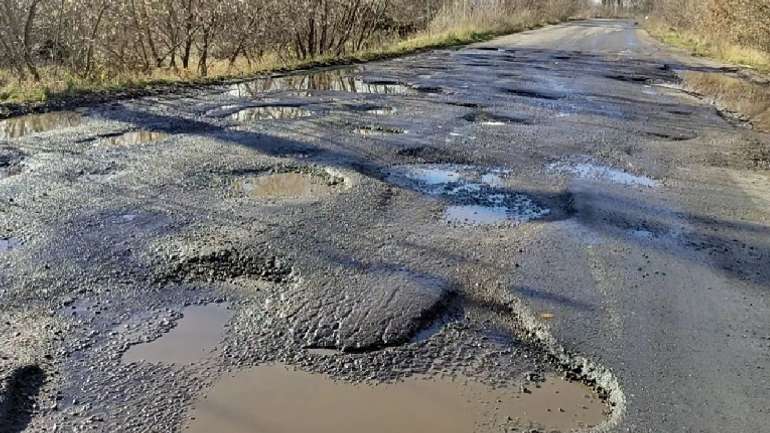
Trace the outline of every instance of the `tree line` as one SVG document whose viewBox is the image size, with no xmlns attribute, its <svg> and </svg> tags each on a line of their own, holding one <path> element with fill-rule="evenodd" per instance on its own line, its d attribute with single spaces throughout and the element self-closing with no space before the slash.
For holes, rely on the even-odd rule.
<svg viewBox="0 0 770 433">
<path fill-rule="evenodd" d="M 158 68 L 168 68 L 207 76 L 212 60 L 232 66 L 238 61 L 252 64 L 267 54 L 277 56 L 278 60 L 315 58 L 321 56 L 338 56 L 364 49 L 427 29 L 434 17 L 449 6 L 467 11 L 489 8 L 539 9 L 556 4 L 579 3 L 575 0 L 0 0 L 0 67 L 13 70 L 20 79 L 40 80 L 41 69 L 55 67 L 85 79 L 104 77 L 120 72 L 148 72 Z"/>
</svg>

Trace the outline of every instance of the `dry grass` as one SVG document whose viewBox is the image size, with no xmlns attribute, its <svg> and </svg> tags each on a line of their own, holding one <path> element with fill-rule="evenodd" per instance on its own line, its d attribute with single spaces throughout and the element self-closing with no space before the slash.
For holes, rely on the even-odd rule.
<svg viewBox="0 0 770 433">
<path fill-rule="evenodd" d="M 41 82 L 19 81 L 12 71 L 0 70 L 0 102 L 39 102 L 70 97 L 89 93 L 134 90 L 160 85 L 177 84 L 206 84 L 228 79 L 244 78 L 272 72 L 295 70 L 324 65 L 361 62 L 394 57 L 424 50 L 485 41 L 501 35 L 523 31 L 559 21 L 563 17 L 546 19 L 536 17 L 523 11 L 514 15 L 502 16 L 498 14 L 475 15 L 459 19 L 439 19 L 427 30 L 403 40 L 386 42 L 376 47 L 339 58 L 319 57 L 307 60 L 282 60 L 276 55 L 266 55 L 257 63 L 248 64 L 243 58 L 231 66 L 226 61 L 210 60 L 208 76 L 204 78 L 191 70 L 167 68 L 157 68 L 148 73 L 128 72 L 121 74 L 103 75 L 94 79 L 86 79 L 73 75 L 62 69 L 47 67 L 41 68 Z"/>
<path fill-rule="evenodd" d="M 734 77 L 719 73 L 685 72 L 682 76 L 688 89 L 711 98 L 718 105 L 730 111 L 740 113 L 746 116 L 756 129 L 766 132 L 770 132 L 770 86 L 753 83 L 741 78 Z"/>
<path fill-rule="evenodd" d="M 770 73 L 770 53 L 732 43 L 725 39 L 712 34 L 701 33 L 680 29 L 676 29 L 656 19 L 643 20 L 645 29 L 654 37 L 667 44 L 688 50 L 692 55 L 713 58 L 729 63 L 749 67 L 764 73 Z"/>
</svg>

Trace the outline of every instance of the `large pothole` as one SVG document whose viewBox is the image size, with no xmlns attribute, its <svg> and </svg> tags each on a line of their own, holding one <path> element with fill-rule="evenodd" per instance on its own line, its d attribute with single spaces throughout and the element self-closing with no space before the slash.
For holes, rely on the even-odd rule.
<svg viewBox="0 0 770 433">
<path fill-rule="evenodd" d="M 250 176 L 244 176 L 237 179 L 233 182 L 233 189 L 237 196 L 273 200 L 292 200 L 313 201 L 339 192 L 346 184 L 345 178 L 327 171 L 320 172 L 289 172 L 267 173 Z"/>
<path fill-rule="evenodd" d="M 511 191 L 506 185 L 505 177 L 509 174 L 506 170 L 485 168 L 473 166 L 424 164 L 395 167 L 387 175 L 388 180 L 399 185 L 413 188 L 429 195 L 439 197 L 448 203 L 443 217 L 446 222 L 459 224 L 482 225 L 510 223 L 521 223 L 548 216 L 551 210 L 540 205 L 527 195 Z"/>
<path fill-rule="evenodd" d="M 40 114 L 32 114 L 4 120 L 0 121 L 0 140 L 5 140 L 17 138 L 32 134 L 58 129 L 68 128 L 80 125 L 82 121 L 82 114 L 72 111 L 60 111 Z"/>
<path fill-rule="evenodd" d="M 584 385 L 548 375 L 542 382 L 524 388 L 493 387 L 465 378 L 413 376 L 396 383 L 360 384 L 336 381 L 326 376 L 288 369 L 281 365 L 266 365 L 242 371 L 222 379 L 200 400 L 194 405 L 186 431 L 205 433 L 216 431 L 243 433 L 315 432 L 320 433 L 391 433 L 396 432 L 455 433 L 514 431 L 571 431 L 597 426 L 605 420 L 608 408 L 595 392 Z"/>
</svg>

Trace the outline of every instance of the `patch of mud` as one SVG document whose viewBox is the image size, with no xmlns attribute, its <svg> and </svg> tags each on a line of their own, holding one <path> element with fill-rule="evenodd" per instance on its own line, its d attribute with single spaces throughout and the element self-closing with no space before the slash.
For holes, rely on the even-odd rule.
<svg viewBox="0 0 770 433">
<path fill-rule="evenodd" d="M 103 143 L 108 146 L 129 146 L 155 142 L 163 140 L 169 137 L 170 134 L 155 131 L 145 130 L 138 130 L 134 131 L 131 131 L 117 135 L 106 137 L 104 137 Z"/>
<path fill-rule="evenodd" d="M 322 176 L 314 174 L 294 172 L 286 172 L 242 177 L 234 182 L 234 188 L 237 194 L 248 197 L 273 200 L 289 200 L 293 199 L 306 201 L 320 199 L 338 192 L 344 184 L 344 179 L 330 175 Z"/>
<path fill-rule="evenodd" d="M 211 248 L 189 254 L 171 255 L 172 264 L 171 268 L 160 281 L 190 282 L 201 281 L 205 282 L 222 281 L 228 281 L 240 277 L 248 277 L 273 282 L 284 282 L 290 278 L 292 271 L 291 266 L 265 251 L 259 254 L 242 251 L 232 248 L 219 249 Z"/>
<path fill-rule="evenodd" d="M 651 138 L 672 141 L 684 141 L 691 140 L 697 138 L 697 134 L 693 132 L 681 131 L 668 131 L 662 132 L 646 131 L 642 134 Z"/>
<path fill-rule="evenodd" d="M 21 245 L 21 241 L 15 238 L 10 237 L 8 238 L 0 238 L 0 254 L 5 253 L 11 251 L 15 249 Z"/>
<path fill-rule="evenodd" d="M 640 186 L 653 188 L 661 185 L 659 181 L 648 177 L 634 175 L 622 170 L 602 165 L 595 162 L 588 158 L 572 161 L 573 162 L 561 161 L 552 163 L 547 166 L 548 171 L 560 174 L 573 176 L 582 179 L 587 179 L 596 180 L 630 186 Z"/>
<path fill-rule="evenodd" d="M 604 75 L 605 78 L 617 81 L 637 83 L 645 83 L 651 79 L 645 76 L 631 75 L 614 74 Z"/>
<path fill-rule="evenodd" d="M 550 214 L 550 210 L 539 205 L 526 195 L 514 192 L 505 187 L 504 176 L 508 173 L 503 170 L 471 166 L 449 165 L 413 165 L 397 167 L 388 174 L 388 179 L 396 184 L 411 187 L 429 195 L 439 197 L 449 203 L 444 215 L 444 221 L 451 223 L 470 224 L 475 225 L 509 223 L 521 223 L 545 217 Z"/>
<path fill-rule="evenodd" d="M 132 346 L 123 355 L 122 361 L 126 363 L 137 362 L 179 364 L 188 364 L 198 362 L 208 354 L 221 340 L 225 331 L 225 326 L 233 314 L 226 304 L 210 304 L 201 306 L 188 306 L 182 312 L 182 316 L 170 331 L 154 341 Z"/>
<path fill-rule="evenodd" d="M 496 388 L 465 378 L 437 378 L 414 376 L 395 383 L 365 384 L 336 381 L 327 376 L 289 369 L 281 365 L 268 365 L 248 369 L 222 379 L 192 409 L 186 431 L 193 433 L 224 431 L 231 433 L 269 433 L 292 432 L 341 433 L 391 433 L 396 432 L 453 433 L 516 431 L 531 429 L 546 431 L 568 431 L 596 426 L 605 421 L 607 408 L 598 396 L 586 386 L 550 375 L 535 386 L 522 389 L 511 387 Z"/>
<path fill-rule="evenodd" d="M 290 106 L 261 106 L 244 109 L 230 115 L 230 119 L 240 122 L 249 122 L 267 120 L 292 120 L 311 116 L 315 113 L 311 111 L 300 107 Z"/>
<path fill-rule="evenodd" d="M 18 138 L 29 135 L 52 130 L 68 128 L 77 126 L 82 123 L 82 114 L 71 111 L 61 111 L 39 114 L 32 114 L 4 120 L 0 121 L 0 140 L 6 140 Z"/>
</svg>

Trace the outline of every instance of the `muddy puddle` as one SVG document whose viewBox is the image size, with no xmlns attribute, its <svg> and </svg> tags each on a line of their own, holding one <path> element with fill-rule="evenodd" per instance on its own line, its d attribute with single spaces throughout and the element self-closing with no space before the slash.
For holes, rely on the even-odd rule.
<svg viewBox="0 0 770 433">
<path fill-rule="evenodd" d="M 27 115 L 0 121 L 0 140 L 18 138 L 32 134 L 77 126 L 82 123 L 82 114 L 71 111 L 60 111 L 47 113 Z"/>
<path fill-rule="evenodd" d="M 656 187 L 660 186 L 660 182 L 649 177 L 633 175 L 622 170 L 599 164 L 589 159 L 575 161 L 561 161 L 552 163 L 547 166 L 547 170 L 556 173 L 573 176 L 582 179 L 596 180 L 631 186 Z"/>
<path fill-rule="evenodd" d="M 470 166 L 446 165 L 435 165 L 428 164 L 395 167 L 388 175 L 389 180 L 400 185 L 414 188 L 429 195 L 439 197 L 446 201 L 448 205 L 443 215 L 444 221 L 452 224 L 483 225 L 510 223 L 520 223 L 544 217 L 549 214 L 550 210 L 538 204 L 526 195 L 514 192 L 506 186 L 504 178 L 508 173 L 504 170 Z"/>
<path fill-rule="evenodd" d="M 129 146 L 155 142 L 163 140 L 169 137 L 171 135 L 166 133 L 146 130 L 136 130 L 105 138 L 102 143 L 108 146 Z"/>
<path fill-rule="evenodd" d="M 248 122 L 266 120 L 292 120 L 312 116 L 313 112 L 304 108 L 291 106 L 261 106 L 244 109 L 233 114 L 229 118 L 239 122 Z"/>
<path fill-rule="evenodd" d="M 328 177 L 303 173 L 289 172 L 285 173 L 268 174 L 249 177 L 237 180 L 234 185 L 235 191 L 245 196 L 267 199 L 315 199 L 330 195 L 338 191 L 345 180 L 332 176 Z"/>
<path fill-rule="evenodd" d="M 356 76 L 361 70 L 357 68 L 341 68 L 343 69 L 325 70 L 312 73 L 260 79 L 231 85 L 228 92 L 231 96 L 240 97 L 258 97 L 267 93 L 290 91 L 299 92 L 309 96 L 311 91 L 330 91 L 352 93 L 395 95 L 412 94 L 416 92 L 412 87 L 393 81 L 374 81 L 368 82 Z"/>
<path fill-rule="evenodd" d="M 210 305 L 186 307 L 182 312 L 183 316 L 170 331 L 152 342 L 132 346 L 123 354 L 123 362 L 136 362 L 182 364 L 194 363 L 204 358 L 221 340 L 225 332 L 225 326 L 232 316 L 227 304 L 208 304 Z"/>
<path fill-rule="evenodd" d="M 325 376 L 289 369 L 280 365 L 256 367 L 221 379 L 191 410 L 185 432 L 202 433 L 218 432 L 227 433 L 392 433 L 396 432 L 447 433 L 461 433 L 540 430 L 566 432 L 598 425 L 605 420 L 606 407 L 594 392 L 584 385 L 552 376 L 536 386 L 530 385 L 525 393 L 517 388 L 495 388 L 466 379 L 412 377 L 396 383 L 374 385 L 339 382 Z"/>
</svg>

